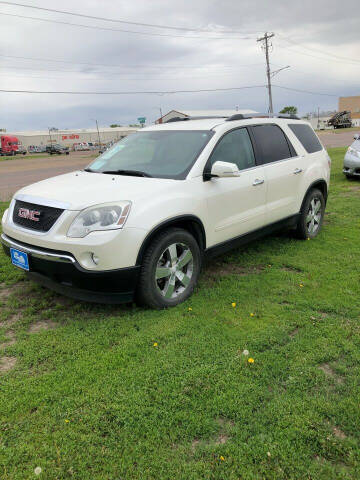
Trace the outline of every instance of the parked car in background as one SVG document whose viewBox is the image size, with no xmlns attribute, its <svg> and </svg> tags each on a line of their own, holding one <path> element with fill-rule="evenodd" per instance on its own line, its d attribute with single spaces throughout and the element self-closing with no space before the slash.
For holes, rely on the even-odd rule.
<svg viewBox="0 0 360 480">
<path fill-rule="evenodd" d="M 352 144 L 348 149 L 345 155 L 343 172 L 346 176 L 348 178 L 356 177 L 360 177 L 360 134 L 353 135 L 355 140 Z"/>
<path fill-rule="evenodd" d="M 59 144 L 52 144 L 46 146 L 46 152 L 50 154 L 50 155 L 55 154 L 64 154 L 68 155 L 69 153 L 69 148 L 61 145 Z"/>
<path fill-rule="evenodd" d="M 25 146 L 19 143 L 18 146 L 17 154 L 27 155 L 25 154 L 27 154 L 27 150 Z"/>
<path fill-rule="evenodd" d="M 169 122 L 145 128 L 123 139 L 91 163 L 88 168 L 42 181 L 19 190 L 14 196 L 2 219 L 2 243 L 13 264 L 27 272 L 30 278 L 58 292 L 84 300 L 115 303 L 135 301 L 153 308 L 163 308 L 177 305 L 189 297 L 197 284 L 203 260 L 277 230 L 293 228 L 300 239 L 315 238 L 321 230 L 328 193 L 331 160 L 309 124 L 292 116 L 287 118 L 237 114 L 230 117 Z"/>
</svg>

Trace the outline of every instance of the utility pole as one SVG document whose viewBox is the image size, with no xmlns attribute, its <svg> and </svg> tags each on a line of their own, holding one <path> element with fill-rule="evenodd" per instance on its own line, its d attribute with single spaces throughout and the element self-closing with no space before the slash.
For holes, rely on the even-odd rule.
<svg viewBox="0 0 360 480">
<path fill-rule="evenodd" d="M 51 135 L 50 131 L 51 133 L 51 129 L 49 126 L 48 129 L 50 140 L 50 144 L 52 144 L 52 139 Z"/>
<path fill-rule="evenodd" d="M 99 150 L 101 147 L 100 137 L 98 123 L 97 119 L 95 119 L 97 131 L 98 138 Z"/>
<path fill-rule="evenodd" d="M 269 58 L 269 49 L 272 45 L 268 42 L 273 36 L 274 38 L 274 33 L 271 33 L 265 32 L 264 36 L 258 39 L 257 42 L 263 42 L 262 48 L 263 48 L 265 52 L 266 62 L 267 86 L 268 90 L 269 102 L 269 109 L 268 109 L 270 114 L 273 114 L 272 89 L 271 91 L 271 74 Z"/>
</svg>

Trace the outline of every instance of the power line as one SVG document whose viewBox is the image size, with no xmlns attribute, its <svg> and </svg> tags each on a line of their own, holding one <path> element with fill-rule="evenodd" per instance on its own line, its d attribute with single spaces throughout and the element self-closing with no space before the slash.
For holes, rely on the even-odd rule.
<svg viewBox="0 0 360 480">
<path fill-rule="evenodd" d="M 304 52 L 293 50 L 292 50 L 291 46 L 290 48 L 282 45 L 278 45 L 278 49 L 279 48 L 285 49 L 289 51 L 293 54 L 298 54 L 326 61 L 333 63 L 341 63 L 349 65 L 358 66 L 359 66 L 359 63 L 340 60 L 338 60 L 330 58 L 322 57 L 314 55 Z"/>
<path fill-rule="evenodd" d="M 164 25 L 143 23 L 110 18 L 105 17 L 93 16 L 79 13 L 60 10 L 53 9 L 18 3 L 5 1 L 0 0 L 0 4 L 4 4 L 14 6 L 18 6 L 38 10 L 69 15 L 79 17 L 116 23 L 145 27 L 157 28 L 159 29 L 188 31 L 192 32 L 211 33 L 251 33 L 256 34 L 260 32 L 241 32 L 237 30 L 226 30 L 222 29 L 218 30 L 211 30 L 199 28 L 193 28 Z"/>
<path fill-rule="evenodd" d="M 236 87 L 223 88 L 209 89 L 187 90 L 159 91 L 128 91 L 106 92 L 97 92 L 91 91 L 87 92 L 81 91 L 50 91 L 28 90 L 20 90 L 0 89 L 0 92 L 7 93 L 18 93 L 41 94 L 54 94 L 89 95 L 130 95 L 149 94 L 160 95 L 184 93 L 197 93 L 206 92 L 229 91 L 259 88 L 266 88 L 268 85 L 254 85 L 250 86 Z M 338 95 L 321 92 L 317 92 L 287 87 L 280 85 L 274 84 L 271 86 L 281 89 L 302 93 L 325 96 L 338 97 Z"/>
<path fill-rule="evenodd" d="M 73 26 L 78 27 L 90 29 L 110 31 L 117 32 L 135 34 L 148 36 L 177 38 L 194 39 L 219 40 L 227 40 L 231 39 L 242 40 L 249 40 L 254 38 L 252 37 L 216 37 L 206 36 L 208 37 L 195 36 L 181 35 L 165 34 L 150 32 L 144 32 L 121 29 L 110 28 L 108 27 L 93 26 L 62 21 L 42 18 L 8 13 L 0 12 L 0 15 L 4 15 L 7 16 L 33 20 L 50 23 Z"/>
<path fill-rule="evenodd" d="M 341 56 L 328 52 L 319 49 L 308 47 L 302 44 L 282 35 L 280 35 L 284 40 L 294 45 L 299 46 L 304 49 L 314 52 L 316 52 L 324 54 L 337 59 L 349 61 L 353 63 L 355 62 L 360 64 L 360 60 L 348 57 L 345 57 Z"/>
<path fill-rule="evenodd" d="M 326 93 L 319 92 L 315 92 L 306 90 L 297 89 L 283 86 L 275 84 L 274 84 L 271 86 L 282 89 L 296 92 L 301 93 L 305 93 L 315 95 L 337 97 L 338 99 L 339 95 Z"/>
<path fill-rule="evenodd" d="M 187 68 L 191 69 L 208 68 L 229 68 L 246 67 L 250 67 L 262 65 L 262 63 L 247 64 L 233 65 L 218 65 L 207 64 L 201 65 L 170 65 L 166 64 L 160 65 L 142 64 L 144 65 L 120 64 L 101 64 L 85 62 L 74 62 L 65 60 L 42 58 L 26 57 L 20 56 L 4 55 L 0 54 L 0 57 L 24 60 L 38 61 L 60 63 L 89 66 L 107 67 L 124 68 L 152 68 L 157 69 L 161 68 L 174 69 L 180 68 L 179 69 Z"/>
<path fill-rule="evenodd" d="M 208 89 L 186 90 L 160 91 L 129 91 L 101 92 L 91 91 L 87 92 L 81 91 L 50 91 L 28 90 L 18 90 L 0 89 L 0 92 L 7 93 L 19 93 L 42 94 L 60 94 L 83 95 L 132 95 L 147 94 L 164 95 L 168 94 L 189 93 L 213 92 L 222 91 L 228 91 L 248 89 L 258 88 L 262 88 L 267 85 L 251 85 L 253 86 L 234 87 L 224 88 Z"/>
</svg>

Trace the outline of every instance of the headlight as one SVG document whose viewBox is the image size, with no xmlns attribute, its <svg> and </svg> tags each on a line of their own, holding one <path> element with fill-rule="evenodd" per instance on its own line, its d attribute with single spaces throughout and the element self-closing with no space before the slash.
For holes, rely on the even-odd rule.
<svg viewBox="0 0 360 480">
<path fill-rule="evenodd" d="M 348 148 L 348 153 L 358 157 L 360 158 L 360 151 L 357 150 L 351 147 Z"/>
<path fill-rule="evenodd" d="M 124 225 L 130 211 L 131 202 L 125 201 L 114 204 L 103 204 L 88 208 L 79 213 L 79 214 L 74 220 L 69 228 L 67 235 L 68 237 L 77 238 L 83 238 L 91 232 L 108 230 L 121 229 Z"/>
</svg>

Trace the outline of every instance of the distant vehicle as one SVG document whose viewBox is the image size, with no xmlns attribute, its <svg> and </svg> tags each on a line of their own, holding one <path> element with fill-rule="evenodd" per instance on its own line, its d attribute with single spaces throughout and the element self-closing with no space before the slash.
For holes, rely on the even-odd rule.
<svg viewBox="0 0 360 480">
<path fill-rule="evenodd" d="M 30 145 L 28 148 L 28 153 L 41 153 L 46 151 L 46 146 L 40 146 Z"/>
<path fill-rule="evenodd" d="M 69 148 L 61 145 L 59 144 L 52 144 L 46 146 L 46 152 L 50 154 L 50 155 L 55 154 L 64 154 L 68 155 L 69 153 Z"/>
<path fill-rule="evenodd" d="M 355 140 L 352 144 L 348 149 L 345 155 L 343 172 L 346 176 L 348 178 L 356 177 L 360 177 L 360 134 L 353 135 Z"/>
<path fill-rule="evenodd" d="M 26 147 L 19 143 L 18 146 L 17 154 L 27 155 L 27 151 Z"/>
<path fill-rule="evenodd" d="M 333 129 L 342 128 L 348 128 L 352 127 L 351 115 L 351 111 L 342 111 L 334 114 L 327 122 L 329 126 L 333 126 L 335 128 Z"/>
<path fill-rule="evenodd" d="M 15 155 L 19 153 L 24 153 L 18 151 L 20 143 L 17 137 L 5 135 L 3 135 L 2 137 L 1 135 L 0 154 L 2 156 L 7 155 L 11 156 Z"/>
<path fill-rule="evenodd" d="M 73 144 L 73 150 L 76 151 L 86 151 L 90 150 L 89 144 L 86 142 L 81 142 Z"/>
</svg>

